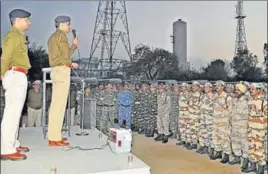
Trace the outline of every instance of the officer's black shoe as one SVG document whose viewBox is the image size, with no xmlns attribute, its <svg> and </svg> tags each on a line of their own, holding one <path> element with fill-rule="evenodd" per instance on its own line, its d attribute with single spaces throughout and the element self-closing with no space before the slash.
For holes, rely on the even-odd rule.
<svg viewBox="0 0 268 174">
<path fill-rule="evenodd" d="M 238 164 L 242 163 L 241 162 L 240 156 L 234 156 L 234 159 L 228 163 L 231 165 Z"/>
<path fill-rule="evenodd" d="M 220 162 L 224 164 L 228 163 L 229 161 L 229 154 L 227 154 L 225 153 L 223 158 Z"/>
<path fill-rule="evenodd" d="M 216 155 L 215 153 L 210 159 L 212 160 L 221 159 L 222 157 L 222 156 L 221 152 L 216 151 Z"/>
<path fill-rule="evenodd" d="M 200 154 L 201 154 L 202 150 L 203 152 L 204 146 L 201 146 L 196 152 Z"/>
<path fill-rule="evenodd" d="M 257 162 L 249 162 L 249 166 L 245 169 L 242 169 L 243 174 L 244 173 L 257 172 L 256 163 Z"/>
<path fill-rule="evenodd" d="M 181 142 L 176 143 L 177 146 L 185 145 L 185 141 L 181 141 Z"/>
<path fill-rule="evenodd" d="M 258 165 L 258 169 L 256 174 L 264 174 L 264 165 Z"/>
<path fill-rule="evenodd" d="M 179 141 L 181 141 L 181 137 L 180 134 L 178 134 L 177 139 Z"/>
<path fill-rule="evenodd" d="M 204 146 L 203 150 L 199 153 L 201 154 L 209 154 L 208 147 L 206 146 Z"/>
<path fill-rule="evenodd" d="M 158 141 L 162 141 L 164 138 L 164 134 L 160 134 L 153 140 Z"/>
<path fill-rule="evenodd" d="M 139 134 L 144 134 L 145 132 L 145 130 L 140 128 L 138 131 Z"/>
<path fill-rule="evenodd" d="M 197 149 L 197 145 L 196 144 L 192 144 L 188 149 L 190 150 Z"/>
<path fill-rule="evenodd" d="M 211 160 L 212 160 L 212 158 L 214 154 L 214 148 L 211 148 L 209 152 L 209 155 L 208 155 Z"/>
<path fill-rule="evenodd" d="M 169 138 L 173 136 L 173 133 L 171 131 L 169 135 L 166 136 Z"/>
<path fill-rule="evenodd" d="M 162 143 L 167 143 L 168 141 L 168 137 L 169 136 L 165 135 L 164 136 Z"/>
<path fill-rule="evenodd" d="M 248 158 L 243 158 L 243 162 L 241 168 L 243 170 L 247 169 L 248 167 L 249 162 Z"/>
<path fill-rule="evenodd" d="M 190 147 L 190 143 L 185 143 L 187 144 L 184 144 L 185 149 L 186 148 Z"/>
<path fill-rule="evenodd" d="M 154 131 L 152 130 L 147 130 L 146 135 L 144 136 L 149 137 L 154 137 Z"/>
<path fill-rule="evenodd" d="M 264 165 L 264 170 L 268 170 L 268 163 L 267 161 L 265 167 Z"/>
</svg>

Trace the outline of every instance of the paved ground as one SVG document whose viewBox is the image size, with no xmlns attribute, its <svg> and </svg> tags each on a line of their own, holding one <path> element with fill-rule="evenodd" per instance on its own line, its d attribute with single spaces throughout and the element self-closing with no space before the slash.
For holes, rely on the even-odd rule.
<svg viewBox="0 0 268 174">
<path fill-rule="evenodd" d="M 190 151 L 181 147 L 175 146 L 175 140 L 171 141 L 167 144 L 163 144 L 160 142 L 156 142 L 151 138 L 146 138 L 140 135 L 135 135 L 133 139 L 133 148 L 132 152 L 151 167 L 152 174 L 243 174 L 240 171 L 240 166 L 236 165 L 234 166 L 229 165 L 225 165 L 219 162 L 219 160 L 215 161 L 209 160 L 207 156 L 198 154 L 194 151 Z"/>
</svg>

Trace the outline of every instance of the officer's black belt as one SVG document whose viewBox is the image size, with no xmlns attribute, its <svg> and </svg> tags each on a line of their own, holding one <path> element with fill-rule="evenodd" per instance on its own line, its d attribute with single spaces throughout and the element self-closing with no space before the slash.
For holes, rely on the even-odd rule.
<svg viewBox="0 0 268 174">
<path fill-rule="evenodd" d="M 132 105 L 127 105 L 119 104 L 122 106 L 126 107 L 130 107 Z"/>
<path fill-rule="evenodd" d="M 102 106 L 104 105 L 97 104 L 97 106 Z"/>
<path fill-rule="evenodd" d="M 104 105 L 102 106 L 109 107 L 113 107 L 115 105 Z"/>
</svg>

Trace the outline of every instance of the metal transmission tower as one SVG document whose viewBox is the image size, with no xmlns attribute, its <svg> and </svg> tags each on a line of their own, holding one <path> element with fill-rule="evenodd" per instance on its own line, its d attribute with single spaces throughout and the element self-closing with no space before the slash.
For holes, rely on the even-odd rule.
<svg viewBox="0 0 268 174">
<path fill-rule="evenodd" d="M 236 10 L 236 15 L 235 19 L 237 20 L 236 40 L 235 49 L 235 55 L 238 55 L 236 54 L 246 51 L 244 50 L 248 50 L 247 48 L 246 35 L 244 23 L 244 18 L 246 18 L 245 14 L 244 16 L 243 5 L 243 1 L 237 1 Z"/>
<path fill-rule="evenodd" d="M 90 53 L 90 60 L 96 52 L 96 48 L 100 48 L 100 54 L 94 57 L 99 57 L 99 60 L 101 68 L 100 71 L 102 76 L 104 71 L 114 72 L 121 68 L 122 64 L 126 63 L 132 60 L 131 51 L 128 23 L 126 10 L 126 6 L 125 1 L 99 1 L 98 7 L 93 36 Z M 123 60 L 114 58 L 114 55 L 119 39 L 121 40 L 123 44 L 128 57 Z M 123 26 L 122 26 L 120 30 L 117 24 L 118 18 Z M 89 60 L 88 66 L 89 68 L 90 61 Z"/>
</svg>

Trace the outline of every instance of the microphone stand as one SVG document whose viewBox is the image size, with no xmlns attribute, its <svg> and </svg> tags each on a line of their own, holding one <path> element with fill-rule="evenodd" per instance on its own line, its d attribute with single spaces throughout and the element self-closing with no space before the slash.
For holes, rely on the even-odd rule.
<svg viewBox="0 0 268 174">
<path fill-rule="evenodd" d="M 86 132 L 84 132 L 84 121 L 85 107 L 84 109 L 85 103 L 85 83 L 84 79 L 83 79 L 78 75 L 74 69 L 73 70 L 73 71 L 82 83 L 82 105 L 81 112 L 80 123 L 83 124 L 79 127 L 81 127 L 81 131 L 80 133 L 76 133 L 77 136 L 87 136 L 90 134 Z M 78 55 L 79 59 L 81 58 L 80 55 L 79 47 L 77 46 Z M 74 38 L 76 38 L 76 35 L 75 30 L 72 30 Z"/>
<path fill-rule="evenodd" d="M 84 132 L 84 121 L 85 107 L 84 109 L 85 103 L 85 93 L 84 95 L 85 91 L 85 83 L 83 79 L 82 82 L 82 107 L 81 111 L 82 110 L 81 116 L 80 120 L 81 118 L 81 131 L 80 133 L 76 133 L 77 136 L 86 136 L 90 134 L 86 132 Z"/>
</svg>

